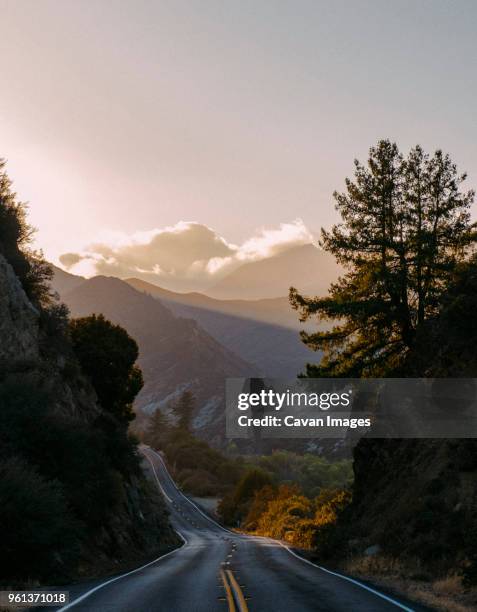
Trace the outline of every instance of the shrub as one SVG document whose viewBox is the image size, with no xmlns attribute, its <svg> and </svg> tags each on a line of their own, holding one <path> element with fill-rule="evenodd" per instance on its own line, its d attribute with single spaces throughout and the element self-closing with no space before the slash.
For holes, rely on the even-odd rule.
<svg viewBox="0 0 477 612">
<path fill-rule="evenodd" d="M 0 252 L 13 268 L 30 300 L 39 308 L 52 302 L 52 296 L 49 284 L 52 274 L 51 266 L 45 261 L 41 252 L 30 251 L 29 247 L 35 230 L 26 222 L 26 214 L 27 208 L 25 204 L 18 201 L 16 195 L 12 189 L 12 183 L 5 170 L 6 161 L 0 158 Z"/>
<path fill-rule="evenodd" d="M 294 544 L 306 545 L 304 534 L 306 525 L 308 529 L 313 525 L 311 520 L 313 515 L 313 504 L 311 500 L 294 490 L 282 485 L 279 489 L 277 497 L 269 502 L 266 510 L 258 520 L 257 531 L 263 535 L 281 539 L 286 539 Z M 298 537 L 297 530 L 301 537 Z"/>
<path fill-rule="evenodd" d="M 288 482 L 298 484 L 303 493 L 309 497 L 315 497 L 323 488 L 332 489 L 348 487 L 352 482 L 353 476 L 351 460 L 344 460 L 332 462 L 324 458 L 309 453 L 302 455 L 284 450 L 280 450 L 268 455 L 248 460 L 254 465 L 270 473 L 277 482 Z"/>
<path fill-rule="evenodd" d="M 12 458 L 0 462 L 0 536 L 2 551 L 0 557 L 0 574 L 4 581 L 13 580 L 30 576 L 37 578 L 68 575 L 78 559 L 82 526 L 72 515 L 68 508 L 63 489 L 58 481 L 48 481 L 39 474 L 37 470 L 18 458 Z"/>
<path fill-rule="evenodd" d="M 126 451 L 118 447 L 119 433 L 114 437 L 106 435 L 99 427 L 93 428 L 86 423 L 52 414 L 49 410 L 49 397 L 34 384 L 24 380 L 22 383 L 6 382 L 0 385 L 0 405 L 2 416 L 0 423 L 0 458 L 7 459 L 11 456 L 17 456 L 36 468 L 43 477 L 63 483 L 63 491 L 72 510 L 79 519 L 92 526 L 97 526 L 106 521 L 121 499 L 118 486 L 118 458 Z"/>
<path fill-rule="evenodd" d="M 219 504 L 217 510 L 222 519 L 226 524 L 233 525 L 239 524 L 247 516 L 250 507 L 254 499 L 255 493 L 259 491 L 267 485 L 272 485 L 272 480 L 269 474 L 260 469 L 250 469 L 240 479 L 233 490 L 224 497 Z"/>
<path fill-rule="evenodd" d="M 185 470 L 179 474 L 179 480 L 183 488 L 190 493 L 200 497 L 215 496 L 220 488 L 220 484 L 215 477 L 205 470 L 198 470 Z"/>
<path fill-rule="evenodd" d="M 198 490 L 207 491 L 207 493 L 202 492 L 201 495 L 223 495 L 227 489 L 234 485 L 239 478 L 240 470 L 235 462 L 225 457 L 218 451 L 209 447 L 208 443 L 197 439 L 187 431 L 181 428 L 170 428 L 169 433 L 164 436 L 164 444 L 163 448 L 169 464 L 177 479 L 184 488 L 194 494 L 199 495 Z M 206 481 L 203 487 L 199 485 L 199 477 L 189 478 L 193 472 L 199 472 Z"/>
</svg>

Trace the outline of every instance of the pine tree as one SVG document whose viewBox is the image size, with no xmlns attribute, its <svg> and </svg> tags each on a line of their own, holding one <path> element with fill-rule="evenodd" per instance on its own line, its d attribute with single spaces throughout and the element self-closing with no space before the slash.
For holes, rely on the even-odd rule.
<svg viewBox="0 0 477 612">
<path fill-rule="evenodd" d="M 461 192 L 461 185 L 467 175 L 460 174 L 449 156 L 438 150 L 431 156 L 417 146 L 405 157 L 400 153 L 396 144 L 384 139 L 371 148 L 367 166 L 355 160 L 355 180 L 346 179 L 346 192 L 335 192 L 336 207 L 343 220 L 329 231 L 322 230 L 321 246 L 335 256 L 345 269 L 344 275 L 332 286 L 327 297 L 304 297 L 291 287 L 290 298 L 292 306 L 299 311 L 302 322 L 315 315 L 320 319 L 334 321 L 332 330 L 313 333 L 302 332 L 302 339 L 311 349 L 323 351 L 324 355 L 320 366 L 308 365 L 308 376 L 374 376 L 386 374 L 398 367 L 414 344 L 417 331 L 429 318 L 437 314 L 441 299 L 458 263 L 466 259 L 476 239 L 475 225 L 470 222 L 470 207 L 474 198 L 474 191 Z"/>
<path fill-rule="evenodd" d="M 146 432 L 145 439 L 146 443 L 156 449 L 160 448 L 167 436 L 169 425 L 165 416 L 158 407 L 150 418 Z"/>
<path fill-rule="evenodd" d="M 193 393 L 188 390 L 184 390 L 174 404 L 173 408 L 175 413 L 178 417 L 178 424 L 179 428 L 188 431 L 190 430 L 191 420 L 195 405 L 195 399 Z"/>
</svg>

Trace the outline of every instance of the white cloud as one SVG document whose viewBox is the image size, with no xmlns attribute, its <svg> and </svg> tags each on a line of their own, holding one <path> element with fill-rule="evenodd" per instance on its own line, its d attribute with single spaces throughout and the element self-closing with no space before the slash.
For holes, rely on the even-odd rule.
<svg viewBox="0 0 477 612">
<path fill-rule="evenodd" d="M 115 233 L 104 234 L 98 242 L 89 246 L 82 253 L 66 253 L 60 257 L 61 263 L 72 272 L 85 275 L 102 274 L 116 276 L 121 278 L 138 277 L 170 289 L 185 290 L 205 288 L 245 262 L 254 261 L 272 256 L 298 245 L 308 244 L 313 241 L 313 237 L 300 218 L 290 223 L 283 223 L 277 228 L 264 228 L 259 230 L 241 245 L 232 244 L 208 226 L 195 222 L 182 221 L 173 226 L 128 235 Z"/>
<path fill-rule="evenodd" d="M 240 248 L 238 255 L 239 259 L 247 261 L 261 259 L 275 255 L 288 249 L 294 246 L 312 243 L 313 237 L 300 218 L 296 220 L 290 223 L 282 223 L 277 229 L 263 229 L 257 234 L 248 239 Z"/>
</svg>

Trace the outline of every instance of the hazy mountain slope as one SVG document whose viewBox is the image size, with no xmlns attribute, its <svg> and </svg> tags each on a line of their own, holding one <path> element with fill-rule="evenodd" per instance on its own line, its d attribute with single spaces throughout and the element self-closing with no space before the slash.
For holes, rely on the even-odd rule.
<svg viewBox="0 0 477 612">
<path fill-rule="evenodd" d="M 124 279 L 129 284 L 138 290 L 146 292 L 160 299 L 165 303 L 176 303 L 182 305 L 226 314 L 296 329 L 301 328 L 302 324 L 299 322 L 297 314 L 291 307 L 287 296 L 273 298 L 257 299 L 220 299 L 211 297 L 203 293 L 195 292 L 181 293 L 168 290 L 156 285 L 137 278 Z"/>
<path fill-rule="evenodd" d="M 256 369 L 224 347 L 203 330 L 194 320 L 177 317 L 156 299 L 138 291 L 119 279 L 100 276 L 86 281 L 62 297 L 71 310 L 73 316 L 84 316 L 94 312 L 103 314 L 113 322 L 121 324 L 137 341 L 140 349 L 139 364 L 143 371 L 145 385 L 136 402 L 137 408 L 146 412 L 152 412 L 158 406 L 165 406 L 169 399 L 182 389 L 191 388 L 197 398 L 198 408 L 194 424 L 199 434 L 219 444 L 223 436 L 223 412 L 224 382 L 227 377 L 249 376 L 258 373 Z"/>
<path fill-rule="evenodd" d="M 304 370 L 305 363 L 319 359 L 300 340 L 298 329 L 303 326 L 299 323 L 297 314 L 290 306 L 287 298 L 264 299 L 255 301 L 237 300 L 219 300 L 197 293 L 180 294 L 168 291 L 139 279 L 129 279 L 127 282 L 138 290 L 145 292 L 159 299 L 169 307 L 176 315 L 191 318 L 199 322 L 202 327 L 217 340 L 247 361 L 256 364 L 267 377 L 292 377 Z"/>
<path fill-rule="evenodd" d="M 313 294 L 325 294 L 329 287 L 330 283 L 336 281 L 340 273 L 341 269 L 330 254 L 310 244 L 290 249 L 276 256 L 258 261 L 245 264 L 231 273 L 205 292 L 210 296 L 221 299 L 251 299 L 281 297 L 287 295 L 290 286 L 294 286 L 303 292 Z"/>
<path fill-rule="evenodd" d="M 81 284 L 86 280 L 84 277 L 76 275 L 66 272 L 60 268 L 56 266 L 52 265 L 53 272 L 54 274 L 51 283 L 52 288 L 61 295 L 73 289 Z"/>
</svg>

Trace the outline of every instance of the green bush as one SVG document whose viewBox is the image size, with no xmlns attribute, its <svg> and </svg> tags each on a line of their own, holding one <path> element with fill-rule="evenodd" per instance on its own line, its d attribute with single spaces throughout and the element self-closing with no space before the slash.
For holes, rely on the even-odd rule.
<svg viewBox="0 0 477 612">
<path fill-rule="evenodd" d="M 236 525 L 241 523 L 247 515 L 254 500 L 255 493 L 261 490 L 265 487 L 273 484 L 272 479 L 268 473 L 255 468 L 246 471 L 236 485 L 221 501 L 218 506 L 218 512 L 224 522 L 230 525 Z"/>
<path fill-rule="evenodd" d="M 70 322 L 70 334 L 73 348 L 83 371 L 89 378 L 94 388 L 103 409 L 111 414 L 118 420 L 127 422 L 134 419 L 134 413 L 132 407 L 133 401 L 143 386 L 142 371 L 135 365 L 139 352 L 137 344 L 121 326 L 112 324 L 101 315 L 92 315 L 84 318 L 75 319 Z"/>
<path fill-rule="evenodd" d="M 201 497 L 215 496 L 220 488 L 221 488 L 220 483 L 215 477 L 205 470 L 197 469 L 199 470 L 184 470 L 178 474 L 178 479 L 184 489 L 185 490 L 193 495 Z"/>
<path fill-rule="evenodd" d="M 297 484 L 307 497 L 315 497 L 323 489 L 345 488 L 351 485 L 353 479 L 352 464 L 350 460 L 331 461 L 308 453 L 302 455 L 284 450 L 280 450 L 264 456 L 249 458 L 248 464 L 259 468 L 273 475 L 274 480 L 281 483 Z"/>
<path fill-rule="evenodd" d="M 196 438 L 184 429 L 178 428 L 171 428 L 165 439 L 163 448 L 168 462 L 176 477 L 183 488 L 196 495 L 199 488 L 207 491 L 207 495 L 214 496 L 223 494 L 236 483 L 240 475 L 240 469 L 236 462 L 225 457 L 218 451 L 212 448 L 205 442 Z M 206 481 L 205 487 L 200 487 L 198 477 L 190 478 L 193 472 L 200 472 Z"/>
</svg>

